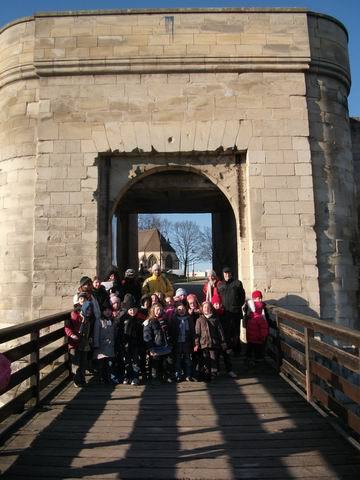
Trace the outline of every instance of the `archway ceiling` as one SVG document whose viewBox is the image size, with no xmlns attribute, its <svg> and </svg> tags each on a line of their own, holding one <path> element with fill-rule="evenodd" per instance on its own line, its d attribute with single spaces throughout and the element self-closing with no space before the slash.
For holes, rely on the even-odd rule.
<svg viewBox="0 0 360 480">
<path fill-rule="evenodd" d="M 226 211 L 231 207 L 217 186 L 203 176 L 188 172 L 173 172 L 160 172 L 147 177 L 134 184 L 124 196 L 118 207 L 121 212 L 134 213 L 174 213 L 178 212 L 189 213 L 212 213 Z"/>
</svg>

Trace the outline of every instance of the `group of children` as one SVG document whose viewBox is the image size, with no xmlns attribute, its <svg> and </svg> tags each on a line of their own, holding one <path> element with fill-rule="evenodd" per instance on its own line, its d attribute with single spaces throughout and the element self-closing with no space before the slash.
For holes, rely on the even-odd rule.
<svg viewBox="0 0 360 480">
<path fill-rule="evenodd" d="M 100 383 L 119 383 L 136 385 L 147 382 L 154 384 L 188 381 L 209 381 L 218 374 L 220 357 L 223 357 L 227 372 L 232 378 L 237 376 L 232 370 L 230 356 L 233 347 L 231 336 L 227 335 L 227 321 L 222 309 L 220 297 L 216 302 L 206 300 L 200 305 L 196 294 L 189 294 L 181 288 L 176 291 L 174 297 L 166 296 L 160 292 L 141 296 L 140 301 L 131 293 L 125 293 L 122 298 L 116 286 L 107 291 L 97 278 L 81 277 L 78 292 L 74 297 L 74 308 L 65 326 L 75 385 L 81 387 L 86 383 L 85 372 L 89 371 L 95 375 Z M 256 291 L 245 305 L 245 322 L 247 338 L 246 355 L 249 361 L 257 360 L 263 357 L 265 342 L 269 332 L 269 320 L 261 292 Z"/>
</svg>

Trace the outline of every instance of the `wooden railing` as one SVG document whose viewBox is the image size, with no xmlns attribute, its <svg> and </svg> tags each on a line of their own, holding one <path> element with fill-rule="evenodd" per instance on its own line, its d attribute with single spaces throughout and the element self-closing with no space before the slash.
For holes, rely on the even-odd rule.
<svg viewBox="0 0 360 480">
<path fill-rule="evenodd" d="M 58 387 L 69 379 L 70 372 L 64 328 L 64 322 L 69 317 L 69 312 L 62 313 L 0 330 L 0 350 L 14 366 L 19 367 L 13 371 L 9 384 L 6 389 L 1 392 L 1 401 L 8 397 L 8 401 L 0 409 L 0 424 L 13 415 L 24 411 L 26 405 L 28 411 L 36 407 L 43 401 Z M 52 326 L 52 331 L 48 333 Z M 4 428 L 0 428 L 1 433 Z"/>
<path fill-rule="evenodd" d="M 284 378 L 299 387 L 307 401 L 315 406 L 320 406 L 330 413 L 335 415 L 353 431 L 360 435 L 360 360 L 359 356 L 360 340 L 360 331 L 350 329 L 271 305 L 269 309 L 277 325 L 277 329 L 272 330 L 269 346 L 269 352 L 275 361 L 280 372 Z"/>
</svg>

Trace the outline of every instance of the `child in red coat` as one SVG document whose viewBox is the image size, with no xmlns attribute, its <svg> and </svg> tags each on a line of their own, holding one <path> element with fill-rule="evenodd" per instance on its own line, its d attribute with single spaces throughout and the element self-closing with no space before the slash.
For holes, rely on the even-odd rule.
<svg viewBox="0 0 360 480">
<path fill-rule="evenodd" d="M 246 358 L 248 362 L 253 363 L 253 356 L 256 362 L 264 358 L 266 340 L 269 334 L 269 328 L 268 313 L 266 309 L 266 305 L 262 300 L 262 292 L 258 290 L 252 293 L 252 299 L 247 301 L 245 321 L 247 345 L 246 352 Z"/>
</svg>

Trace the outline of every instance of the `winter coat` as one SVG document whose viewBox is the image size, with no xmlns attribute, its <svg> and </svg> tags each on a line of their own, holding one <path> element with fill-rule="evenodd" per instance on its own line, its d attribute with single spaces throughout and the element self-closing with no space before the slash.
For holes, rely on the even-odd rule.
<svg viewBox="0 0 360 480">
<path fill-rule="evenodd" d="M 136 316 L 133 317 L 127 314 L 122 317 L 123 330 L 122 343 L 124 347 L 127 351 L 131 350 L 132 351 L 136 350 L 140 348 L 143 341 L 143 329 L 142 324 Z"/>
<path fill-rule="evenodd" d="M 90 351 L 93 340 L 93 332 L 95 319 L 94 317 L 90 318 L 84 318 L 81 314 L 80 336 L 79 342 L 77 348 L 80 351 Z"/>
<path fill-rule="evenodd" d="M 126 278 L 122 280 L 121 285 L 120 292 L 119 292 L 121 300 L 123 300 L 126 294 L 131 294 L 134 298 L 137 306 L 138 305 L 139 305 L 142 292 L 142 288 L 141 284 L 138 279 L 134 278 Z"/>
<path fill-rule="evenodd" d="M 68 349 L 75 349 L 78 347 L 80 340 L 80 331 L 82 320 L 80 313 L 80 309 L 75 309 L 70 313 L 70 318 L 66 320 L 65 325 L 65 334 L 68 338 Z"/>
<path fill-rule="evenodd" d="M 115 351 L 114 352 L 115 336 L 115 329 L 112 318 L 102 318 L 95 321 L 94 330 L 94 358 L 114 357 Z"/>
<path fill-rule="evenodd" d="M 269 325 L 266 316 L 266 306 L 264 302 L 255 302 L 252 300 L 247 300 L 247 312 L 245 320 L 246 334 L 247 342 L 255 344 L 263 344 L 269 334 Z"/>
<path fill-rule="evenodd" d="M 173 296 L 174 291 L 172 286 L 169 280 L 163 275 L 157 276 L 153 274 L 153 275 L 146 279 L 143 284 L 142 289 L 142 293 L 150 295 L 156 292 L 162 292 L 166 296 Z"/>
<path fill-rule="evenodd" d="M 207 318 L 203 315 L 200 316 L 197 321 L 195 327 L 195 345 L 201 347 L 202 349 L 207 348 L 215 349 L 226 348 L 225 336 L 219 320 L 217 316 L 214 313 L 211 317 Z"/>
<path fill-rule="evenodd" d="M 98 301 L 93 294 L 89 294 L 88 297 L 88 301 L 90 301 L 92 302 L 93 310 L 94 315 L 96 319 L 100 319 L 101 317 L 101 310 Z M 80 291 L 74 295 L 73 300 L 73 305 L 78 304 L 78 296 L 80 292 Z"/>
<path fill-rule="evenodd" d="M 238 318 L 242 318 L 242 307 L 245 302 L 245 292 L 241 281 L 233 279 L 228 280 L 230 281 L 223 281 L 219 283 L 218 288 L 218 292 L 220 295 L 225 312 L 229 312 L 239 314 Z"/>
<path fill-rule="evenodd" d="M 109 302 L 109 295 L 106 289 L 103 285 L 100 285 L 99 289 L 93 288 L 92 293 L 94 297 L 97 301 L 100 308 L 100 311 L 103 307 L 103 305 Z"/>
<path fill-rule="evenodd" d="M 190 315 L 186 315 L 182 316 L 174 314 L 171 321 L 170 328 L 170 335 L 172 339 L 175 351 L 176 352 L 179 342 L 181 338 L 181 325 L 183 321 L 185 324 L 185 331 L 184 340 L 183 344 L 182 353 L 192 353 L 194 345 L 195 339 L 195 328 L 193 320 Z"/>
<path fill-rule="evenodd" d="M 150 349 L 154 347 L 163 347 L 171 345 L 170 336 L 167 321 L 164 317 L 158 319 L 154 319 L 156 318 L 146 320 L 143 324 L 143 338 L 147 348 Z"/>
</svg>

